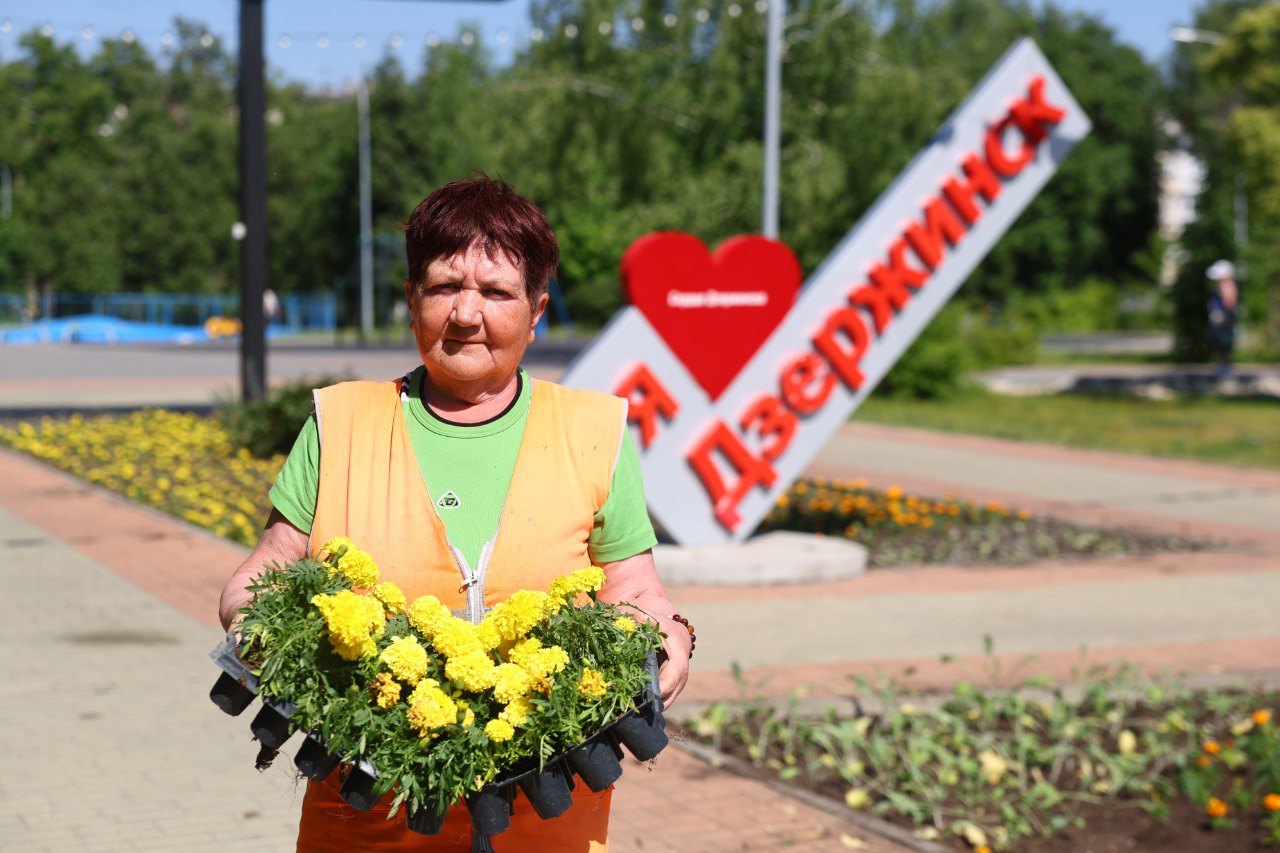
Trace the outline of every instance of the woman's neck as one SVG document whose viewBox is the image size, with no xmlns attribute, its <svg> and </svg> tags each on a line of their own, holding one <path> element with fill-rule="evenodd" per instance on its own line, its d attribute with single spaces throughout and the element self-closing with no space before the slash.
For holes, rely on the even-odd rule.
<svg viewBox="0 0 1280 853">
<path fill-rule="evenodd" d="M 422 385 L 423 403 L 433 412 L 445 420 L 464 424 L 481 423 L 500 415 L 513 401 L 519 388 L 518 374 L 514 374 L 499 386 L 478 383 L 453 386 L 437 384 L 428 373 L 424 373 Z"/>
</svg>

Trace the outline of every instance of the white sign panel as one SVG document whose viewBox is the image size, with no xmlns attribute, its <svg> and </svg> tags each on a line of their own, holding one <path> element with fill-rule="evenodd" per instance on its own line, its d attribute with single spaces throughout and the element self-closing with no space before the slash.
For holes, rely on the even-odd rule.
<svg viewBox="0 0 1280 853">
<path fill-rule="evenodd" d="M 1033 42 L 1027 39 L 1013 46 L 794 296 L 790 250 L 759 237 L 731 239 L 712 256 L 695 239 L 683 234 L 648 235 L 629 249 L 621 271 L 633 305 L 621 311 L 565 374 L 564 384 L 610 392 L 630 399 L 632 425 L 651 513 L 675 540 L 686 545 L 738 541 L 749 535 L 841 424 L 845 422 L 1055 172 L 1060 162 L 1090 130 L 1089 120 Z M 664 268 L 674 284 L 660 280 Z"/>
</svg>

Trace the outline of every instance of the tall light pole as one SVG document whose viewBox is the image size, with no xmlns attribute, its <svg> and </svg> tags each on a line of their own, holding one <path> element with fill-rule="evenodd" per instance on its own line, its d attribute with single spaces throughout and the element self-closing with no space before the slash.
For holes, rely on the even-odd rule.
<svg viewBox="0 0 1280 853">
<path fill-rule="evenodd" d="M 266 392 L 266 357 L 264 307 L 263 298 L 268 278 L 267 194 L 264 61 L 263 44 L 263 0 L 240 0 L 238 105 L 239 125 L 240 220 L 245 230 L 241 245 L 241 309 L 240 370 L 242 399 L 246 402 L 264 399 Z"/>
<path fill-rule="evenodd" d="M 780 113 L 781 89 L 781 61 L 784 0 L 768 0 L 766 30 L 766 88 L 764 134 L 764 163 L 762 221 L 762 232 L 764 236 L 776 239 L 779 233 Z"/>
<path fill-rule="evenodd" d="M 371 187 L 371 158 L 369 96 L 367 81 L 362 73 L 356 83 L 355 88 L 358 114 L 359 180 L 360 202 L 360 261 L 361 299 L 361 327 L 363 340 L 368 341 L 372 338 L 374 327 L 372 192 Z"/>
<path fill-rule="evenodd" d="M 1235 178 L 1233 193 L 1233 235 L 1234 251 L 1237 269 L 1242 277 L 1245 271 L 1245 260 L 1244 255 L 1248 240 L 1248 217 L 1247 198 L 1244 191 L 1244 177 L 1242 164 Z M 1169 37 L 1178 43 L 1217 45 L 1225 38 L 1224 34 L 1212 31 L 1188 27 L 1174 27 L 1169 30 Z"/>
</svg>

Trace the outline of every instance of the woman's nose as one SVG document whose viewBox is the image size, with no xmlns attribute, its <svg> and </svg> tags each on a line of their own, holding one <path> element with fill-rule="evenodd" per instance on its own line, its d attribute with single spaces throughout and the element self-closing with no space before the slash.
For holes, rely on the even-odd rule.
<svg viewBox="0 0 1280 853">
<path fill-rule="evenodd" d="M 462 290 L 456 295 L 451 319 L 458 325 L 470 326 L 479 324 L 482 316 L 483 302 L 479 294 L 471 290 Z"/>
</svg>

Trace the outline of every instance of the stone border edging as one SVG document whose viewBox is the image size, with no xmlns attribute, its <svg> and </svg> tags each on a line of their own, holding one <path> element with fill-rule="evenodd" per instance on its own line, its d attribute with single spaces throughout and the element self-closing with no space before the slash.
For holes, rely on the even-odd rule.
<svg viewBox="0 0 1280 853">
<path fill-rule="evenodd" d="M 673 738 L 671 745 L 705 762 L 714 769 L 727 771 L 764 784 L 774 791 L 825 813 L 854 824 L 863 829 L 894 843 L 904 846 L 919 853 L 953 853 L 953 848 L 916 838 L 912 833 L 887 821 L 862 813 L 815 793 L 784 783 L 760 773 L 742 760 L 696 742 Z"/>
</svg>

